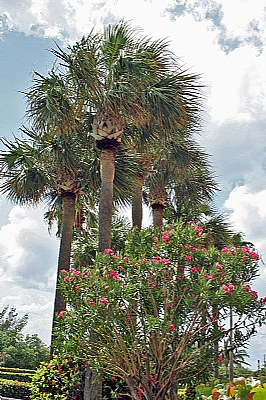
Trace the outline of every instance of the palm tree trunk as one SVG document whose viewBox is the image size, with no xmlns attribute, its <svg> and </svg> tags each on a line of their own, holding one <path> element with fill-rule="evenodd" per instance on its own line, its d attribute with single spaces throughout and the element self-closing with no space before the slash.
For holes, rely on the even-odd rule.
<svg viewBox="0 0 266 400">
<path fill-rule="evenodd" d="M 143 175 L 139 175 L 136 179 L 135 184 L 133 188 L 132 199 L 132 223 L 133 227 L 137 227 L 140 231 L 142 226 L 143 212 L 142 200 L 143 192 L 144 177 Z"/>
<path fill-rule="evenodd" d="M 73 229 L 75 218 L 76 195 L 70 192 L 66 192 L 62 194 L 62 233 L 61 235 L 59 252 L 57 273 L 56 286 L 52 326 L 51 347 L 50 354 L 51 358 L 53 354 L 54 330 L 56 317 L 61 310 L 65 310 L 66 304 L 61 292 L 59 289 L 59 282 L 60 272 L 62 269 L 69 270 L 70 266 L 71 252 Z"/>
<path fill-rule="evenodd" d="M 153 205 L 152 206 L 152 211 L 153 223 L 153 227 L 155 228 L 160 227 L 158 228 L 162 227 L 163 223 L 163 211 L 164 207 L 160 204 L 155 204 Z"/>
<path fill-rule="evenodd" d="M 166 206 L 167 206 L 168 202 L 168 195 L 165 186 L 164 181 L 158 179 L 158 183 L 151 189 L 150 190 L 149 195 L 149 199 L 150 205 L 152 209 L 153 223 L 154 228 L 161 227 L 162 227 L 163 223 L 163 211 Z"/>
<path fill-rule="evenodd" d="M 111 237 L 112 219 L 113 197 L 113 185 L 115 170 L 115 166 L 116 148 L 113 144 L 109 146 L 105 146 L 100 148 L 100 158 L 101 180 L 101 185 L 99 205 L 99 252 L 103 251 L 107 248 L 111 248 Z"/>
<path fill-rule="evenodd" d="M 113 204 L 113 185 L 115 170 L 115 161 L 117 145 L 106 144 L 106 141 L 100 141 L 96 143 L 100 149 L 100 162 L 101 184 L 99 206 L 99 240 L 98 247 L 100 252 L 104 251 L 107 248 L 111 247 L 112 212 Z M 85 377 L 85 383 L 83 400 L 97 400 L 102 397 L 102 393 L 101 386 L 102 388 L 101 380 L 94 375 L 93 371 L 87 367 Z"/>
</svg>

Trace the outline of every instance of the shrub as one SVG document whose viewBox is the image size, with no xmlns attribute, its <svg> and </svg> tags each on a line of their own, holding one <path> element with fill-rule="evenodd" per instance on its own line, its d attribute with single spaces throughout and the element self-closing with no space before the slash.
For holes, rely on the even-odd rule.
<svg viewBox="0 0 266 400">
<path fill-rule="evenodd" d="M 79 270 L 72 268 L 68 271 L 62 271 L 61 288 L 66 297 L 68 308 L 59 312 L 57 324 L 58 347 L 67 353 L 83 357 L 100 376 L 116 376 L 127 383 L 133 399 L 150 398 L 165 399 L 165 396 L 177 391 L 179 383 L 192 385 L 209 374 L 215 362 L 222 361 L 220 355 L 215 354 L 213 344 L 229 336 L 229 330 L 224 321 L 232 307 L 237 318 L 237 323 L 234 328 L 234 341 L 235 345 L 243 344 L 255 330 L 254 326 L 265 321 L 265 299 L 258 299 L 257 293 L 251 290 L 249 283 L 256 276 L 258 269 L 258 254 L 248 247 L 218 249 L 213 246 L 206 247 L 202 228 L 192 223 L 177 223 L 156 231 L 150 229 L 132 232 L 127 241 L 123 254 L 115 254 L 112 249 L 106 249 L 103 254 L 99 254 L 93 266 Z"/>
<path fill-rule="evenodd" d="M 31 390 L 31 396 L 30 398 L 35 400 L 40 399 L 80 400 L 83 400 L 83 380 L 85 369 L 85 364 L 82 364 L 77 360 L 68 356 L 55 356 L 49 363 L 41 363 L 40 367 L 37 370 L 32 379 Z"/>
<path fill-rule="evenodd" d="M 14 398 L 18 398 L 24 400 L 30 399 L 31 388 L 30 383 L 26 382 L 22 382 L 9 380 L 5 379 L 0 379 L 0 392 L 2 396 Z"/>
</svg>

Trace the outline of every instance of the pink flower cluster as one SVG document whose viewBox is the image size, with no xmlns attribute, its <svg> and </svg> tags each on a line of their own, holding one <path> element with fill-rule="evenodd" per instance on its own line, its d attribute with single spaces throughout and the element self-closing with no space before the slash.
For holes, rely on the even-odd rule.
<svg viewBox="0 0 266 400">
<path fill-rule="evenodd" d="M 61 310 L 58 314 L 59 319 L 60 318 L 63 318 L 65 313 L 67 312 L 65 310 Z"/>
<path fill-rule="evenodd" d="M 258 295 L 257 291 L 253 290 L 252 291 L 250 285 L 246 284 L 247 285 L 243 285 L 243 291 L 248 292 L 257 300 L 258 299 Z"/>
<path fill-rule="evenodd" d="M 241 248 L 243 253 L 244 253 L 252 258 L 252 259 L 259 260 L 260 257 L 259 257 L 258 253 L 257 253 L 252 250 L 247 246 L 242 246 Z"/>
<path fill-rule="evenodd" d="M 109 248 L 108 248 L 103 251 L 105 252 L 103 253 L 108 254 L 114 258 L 118 259 L 119 257 L 116 255 L 115 254 L 113 250 Z"/>
<path fill-rule="evenodd" d="M 195 224 L 194 222 L 190 221 L 186 224 L 189 225 L 193 226 L 198 233 L 197 234 L 198 237 L 201 237 L 203 234 L 203 229 L 202 227 Z"/>
<path fill-rule="evenodd" d="M 169 327 L 171 332 L 174 332 L 175 331 L 175 327 L 173 323 L 171 322 L 169 322 Z"/>
<path fill-rule="evenodd" d="M 185 244 L 184 243 L 183 247 L 189 250 L 191 250 L 195 252 L 198 252 L 198 248 L 194 246 Z"/>
<path fill-rule="evenodd" d="M 235 290 L 235 286 L 231 283 L 230 283 L 227 285 L 223 284 L 222 287 L 223 290 L 229 294 Z"/>
<path fill-rule="evenodd" d="M 200 272 L 201 268 L 199 267 L 191 267 L 187 269 L 189 269 L 189 270 L 196 273 Z"/>
<path fill-rule="evenodd" d="M 170 260 L 166 258 L 162 258 L 159 256 L 154 256 L 154 258 L 153 256 L 151 260 L 154 264 L 158 264 L 159 262 L 167 264 L 170 263 Z"/>
<path fill-rule="evenodd" d="M 233 254 L 237 253 L 234 251 L 236 250 L 230 249 L 227 247 L 223 247 L 221 250 L 221 252 L 232 254 Z"/>
<path fill-rule="evenodd" d="M 109 302 L 107 298 L 102 296 L 102 297 L 99 298 L 99 300 L 102 304 L 107 305 L 109 304 Z"/>
<path fill-rule="evenodd" d="M 161 233 L 162 237 L 162 241 L 165 243 L 168 243 L 170 241 L 170 237 L 173 233 L 173 231 L 171 230 L 167 230 L 169 231 L 162 231 Z"/>
</svg>

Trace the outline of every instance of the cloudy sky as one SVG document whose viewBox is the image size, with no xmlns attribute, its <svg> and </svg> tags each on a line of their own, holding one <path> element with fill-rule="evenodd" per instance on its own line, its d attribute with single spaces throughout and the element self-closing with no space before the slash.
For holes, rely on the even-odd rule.
<svg viewBox="0 0 266 400">
<path fill-rule="evenodd" d="M 254 243 L 262 256 L 266 261 L 266 146 L 265 142 L 266 120 L 266 8 L 264 0 L 135 0 L 27 0 L 20 2 L 15 0 L 0 0 L 0 136 L 11 139 L 23 122 L 25 107 L 23 92 L 30 86 L 33 70 L 45 74 L 55 60 L 49 50 L 57 43 L 61 46 L 78 39 L 92 29 L 101 30 L 106 24 L 115 22 L 122 18 L 143 29 L 143 33 L 154 38 L 169 38 L 171 48 L 180 59 L 180 63 L 191 72 L 200 73 L 205 86 L 206 106 L 200 141 L 210 155 L 216 177 L 220 185 L 220 192 L 215 201 L 218 209 L 229 215 L 236 230 L 244 233 L 246 239 Z M 5 198 L 0 197 L 0 309 L 8 304 L 15 307 L 20 314 L 29 313 L 28 333 L 37 333 L 48 344 L 49 340 L 58 248 L 58 241 L 54 235 L 49 236 L 43 221 L 43 210 L 23 208 L 9 203 Z M 266 352 L 265 329 L 252 340 L 249 351 L 251 364 L 255 368 Z M 260 277 L 255 281 L 254 289 L 258 290 L 260 296 L 266 296 L 266 269 L 262 263 Z"/>
</svg>

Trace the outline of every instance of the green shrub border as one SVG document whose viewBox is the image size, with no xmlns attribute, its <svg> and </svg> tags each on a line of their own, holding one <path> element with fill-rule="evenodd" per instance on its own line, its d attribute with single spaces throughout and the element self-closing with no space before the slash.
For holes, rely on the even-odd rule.
<svg viewBox="0 0 266 400">
<path fill-rule="evenodd" d="M 0 392 L 1 396 L 18 398 L 24 400 L 28 400 L 30 397 L 31 392 L 30 387 L 30 383 L 26 382 L 22 382 L 9 380 L 5 379 L 1 379 L 0 382 Z"/>
<path fill-rule="evenodd" d="M 32 377 L 35 372 L 34 370 L 13 368 L 0 367 L 0 395 L 6 397 L 10 397 L 17 398 L 23 400 L 27 400 L 30 398 L 31 390 L 31 383 Z"/>
</svg>

